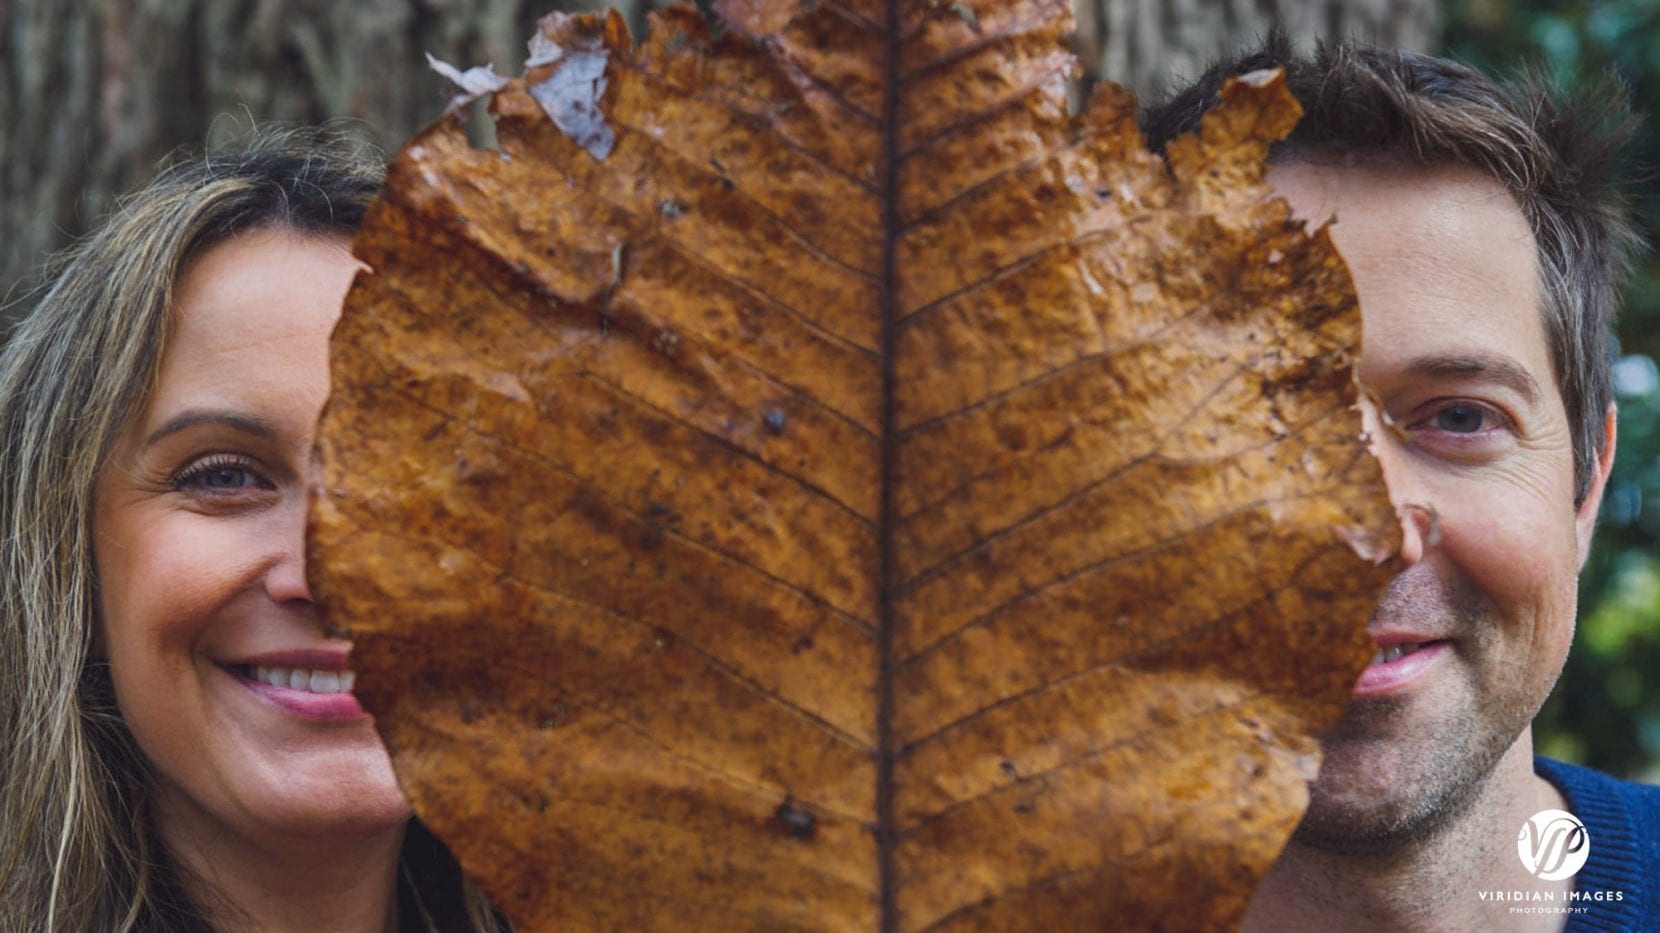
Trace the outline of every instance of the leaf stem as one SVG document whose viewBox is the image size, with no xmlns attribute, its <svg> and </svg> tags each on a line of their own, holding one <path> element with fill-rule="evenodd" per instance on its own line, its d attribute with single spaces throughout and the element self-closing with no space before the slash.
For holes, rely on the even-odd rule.
<svg viewBox="0 0 1660 933">
<path fill-rule="evenodd" d="M 896 375 L 897 323 L 899 317 L 896 260 L 899 225 L 899 146 L 901 30 L 900 0 L 888 0 L 886 7 L 887 38 L 880 189 L 883 230 L 881 282 L 882 348 L 881 496 L 878 530 L 879 587 L 878 591 L 877 644 L 879 663 L 876 704 L 876 847 L 880 904 L 879 925 L 883 933 L 898 933 L 900 925 L 895 858 L 898 836 L 894 804 L 895 738 L 892 731 L 895 667 L 893 653 L 896 606 L 895 520 L 898 516 L 893 485 L 897 477 Z"/>
</svg>

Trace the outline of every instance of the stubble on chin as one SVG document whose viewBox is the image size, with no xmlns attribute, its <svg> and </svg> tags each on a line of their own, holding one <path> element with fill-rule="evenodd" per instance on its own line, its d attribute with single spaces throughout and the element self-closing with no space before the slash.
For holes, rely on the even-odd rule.
<svg viewBox="0 0 1660 933">
<path fill-rule="evenodd" d="M 1498 763 L 1538 710 L 1523 697 L 1505 695 L 1502 685 L 1489 682 L 1478 659 L 1487 654 L 1502 622 L 1490 601 L 1472 586 L 1447 585 L 1426 573 L 1405 573 L 1396 579 L 1378 605 L 1379 615 L 1402 620 L 1425 614 L 1457 620 L 1455 659 L 1463 677 L 1449 677 L 1434 693 L 1409 697 L 1377 696 L 1356 699 L 1321 739 L 1324 757 L 1320 775 L 1310 789 L 1310 804 L 1291 842 L 1325 852 L 1362 855 L 1385 855 L 1418 845 L 1446 830 L 1480 795 Z"/>
<path fill-rule="evenodd" d="M 1432 733 L 1408 738 L 1384 726 L 1399 705 L 1386 699 L 1356 704 L 1322 740 L 1326 757 L 1319 777 L 1311 789 L 1309 807 L 1292 838 L 1293 843 L 1333 853 L 1381 855 L 1418 845 L 1440 833 L 1478 797 L 1500 759 L 1516 735 L 1495 733 L 1463 714 L 1451 714 L 1436 723 Z"/>
</svg>

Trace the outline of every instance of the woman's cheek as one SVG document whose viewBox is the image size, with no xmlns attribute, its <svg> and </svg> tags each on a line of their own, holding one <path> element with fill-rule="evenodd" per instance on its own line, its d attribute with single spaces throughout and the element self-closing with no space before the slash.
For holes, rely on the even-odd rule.
<svg viewBox="0 0 1660 933">
<path fill-rule="evenodd" d="M 112 652 L 112 662 L 119 662 L 123 645 L 140 652 L 163 647 L 188 648 L 258 572 L 257 552 L 249 549 L 250 539 L 258 539 L 251 522 L 173 511 L 146 523 L 144 529 L 116 546 L 103 549 L 111 568 L 101 568 L 106 633 Z"/>
</svg>

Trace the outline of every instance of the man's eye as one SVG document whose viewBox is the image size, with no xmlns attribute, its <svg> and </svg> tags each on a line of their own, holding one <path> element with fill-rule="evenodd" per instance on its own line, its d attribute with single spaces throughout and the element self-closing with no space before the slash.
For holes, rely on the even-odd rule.
<svg viewBox="0 0 1660 933">
<path fill-rule="evenodd" d="M 1437 412 L 1434 421 L 1436 427 L 1447 432 L 1468 434 L 1480 432 L 1486 425 L 1486 413 L 1479 407 L 1472 405 L 1452 405 Z"/>
</svg>

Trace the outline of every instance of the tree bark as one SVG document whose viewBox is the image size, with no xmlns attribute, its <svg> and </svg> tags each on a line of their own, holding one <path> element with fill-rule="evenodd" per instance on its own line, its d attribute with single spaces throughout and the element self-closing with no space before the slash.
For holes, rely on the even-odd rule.
<svg viewBox="0 0 1660 933">
<path fill-rule="evenodd" d="M 1284 29 L 1299 49 L 1310 49 L 1317 40 L 1352 38 L 1372 44 L 1426 51 L 1438 44 L 1439 23 L 1434 0 L 1074 0 L 1078 21 L 1076 45 L 1086 68 L 1085 84 L 1104 79 L 1126 86 L 1147 99 L 1198 76 L 1213 60 L 1257 43 L 1271 28 Z"/>
<path fill-rule="evenodd" d="M 545 0 L 0 0 L 0 174 L 0 296 L 10 296 L 5 309 L 17 314 L 45 256 L 97 222 L 122 193 L 145 181 L 171 153 L 195 151 L 258 124 L 356 119 L 352 130 L 388 150 L 437 115 L 453 89 L 424 62 L 427 51 L 460 67 L 492 62 L 504 73 L 516 73 L 535 22 L 551 5 Z M 620 4 L 637 17 L 643 0 Z"/>
<path fill-rule="evenodd" d="M 171 152 L 196 150 L 254 124 L 359 119 L 355 130 L 388 150 L 436 116 L 452 89 L 426 66 L 424 52 L 463 67 L 492 61 L 502 73 L 516 73 L 535 20 L 552 5 L 574 8 L 601 5 L 603 0 L 271 0 L 0 0 L 0 194 L 0 295 L 12 299 L 0 311 L 17 313 L 45 255 L 95 224 L 121 193 L 144 181 Z M 1352 33 L 1419 49 L 1434 36 L 1433 5 L 1427 0 L 1079 0 L 1079 42 L 1089 71 L 1145 92 L 1173 75 L 1192 74 L 1225 48 L 1279 23 L 1300 39 Z M 620 5 L 636 27 L 653 0 L 626 0 Z M 481 138 L 490 137 L 489 121 L 474 117 Z"/>
</svg>

